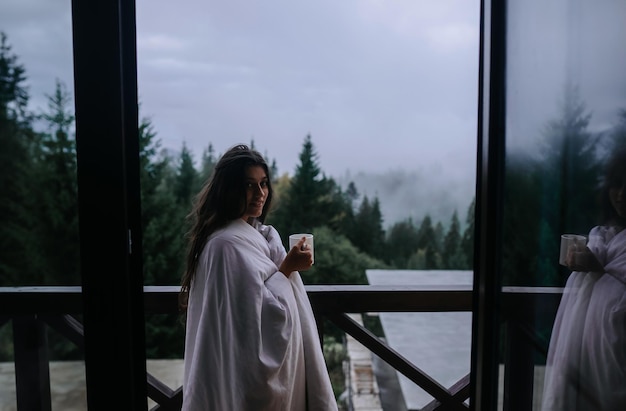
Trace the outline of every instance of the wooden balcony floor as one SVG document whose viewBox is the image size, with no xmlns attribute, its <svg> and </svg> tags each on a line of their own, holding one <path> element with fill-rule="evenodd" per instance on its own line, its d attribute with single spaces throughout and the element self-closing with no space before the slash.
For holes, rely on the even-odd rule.
<svg viewBox="0 0 626 411">
<path fill-rule="evenodd" d="M 84 366 L 81 361 L 70 361 L 66 362 L 50 362 L 52 409 L 68 411 L 87 411 L 86 400 Z M 183 365 L 182 360 L 147 360 L 148 371 L 172 388 L 180 386 L 182 382 Z M 12 362 L 0 363 L 0 411 L 17 411 L 16 401 L 14 366 Z M 533 409 L 539 409 L 541 400 L 544 368 L 537 366 L 535 372 L 535 391 L 533 397 Z M 382 378 L 395 379 L 395 371 L 375 357 L 373 366 L 377 374 L 383 373 Z M 380 384 L 381 397 L 389 399 L 399 399 L 398 393 L 387 393 L 386 397 L 382 391 L 392 389 L 400 390 L 396 379 L 395 384 Z M 391 404 L 383 402 L 383 409 L 402 410 L 404 404 L 396 403 Z M 500 388 L 498 392 L 502 393 L 504 369 L 501 365 L 500 374 Z M 500 398 L 498 410 L 502 410 L 502 399 Z M 149 401 L 149 408 L 153 406 L 155 402 Z M 377 375 L 378 379 L 382 375 Z"/>
<path fill-rule="evenodd" d="M 85 384 L 85 376 L 84 363 L 80 361 L 66 361 L 62 362 L 52 361 L 50 365 L 50 382 L 52 405 L 52 410 L 75 411 L 87 411 Z M 173 359 L 175 360 L 147 360 L 147 371 L 171 388 L 176 388 L 182 385 L 183 365 L 183 360 Z M 0 363 L 0 411 L 17 411 L 14 366 L 13 362 Z M 148 403 L 148 410 L 156 404 L 149 398 Z"/>
</svg>

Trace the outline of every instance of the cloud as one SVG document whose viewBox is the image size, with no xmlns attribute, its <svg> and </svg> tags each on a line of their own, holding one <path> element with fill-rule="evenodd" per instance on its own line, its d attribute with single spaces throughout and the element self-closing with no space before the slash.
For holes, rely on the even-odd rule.
<svg viewBox="0 0 626 411">
<path fill-rule="evenodd" d="M 151 118 L 164 146 L 178 150 L 184 140 L 197 156 L 211 142 L 219 154 L 236 142 L 254 140 L 260 149 L 276 159 L 281 172 L 293 172 L 304 137 L 310 133 L 319 153 L 322 167 L 329 175 L 340 175 L 347 169 L 385 170 L 391 167 L 413 167 L 422 163 L 436 163 L 447 156 L 452 146 L 467 154 L 457 163 L 473 171 L 475 142 L 471 137 L 475 131 L 478 55 L 478 2 L 456 0 L 429 2 L 406 0 L 377 1 L 365 0 L 298 2 L 279 0 L 256 2 L 245 0 L 222 1 L 190 0 L 181 3 L 162 0 L 137 0 L 138 82 L 142 116 Z M 0 22 L 27 68 L 33 97 L 43 103 L 43 93 L 52 91 L 56 77 L 72 87 L 70 0 L 60 3 L 41 0 L 3 2 Z"/>
<path fill-rule="evenodd" d="M 465 24 L 454 25 L 446 24 L 431 28 L 427 31 L 426 36 L 435 50 L 444 51 L 448 53 L 463 50 L 471 49 L 471 47 L 477 45 L 476 39 L 478 38 L 478 30 L 475 25 Z"/>
<path fill-rule="evenodd" d="M 154 52 L 159 54 L 165 52 L 165 53 L 186 50 L 185 42 L 178 37 L 159 33 L 153 34 L 146 34 L 138 33 L 137 38 L 137 48 L 140 49 L 144 52 Z"/>
</svg>

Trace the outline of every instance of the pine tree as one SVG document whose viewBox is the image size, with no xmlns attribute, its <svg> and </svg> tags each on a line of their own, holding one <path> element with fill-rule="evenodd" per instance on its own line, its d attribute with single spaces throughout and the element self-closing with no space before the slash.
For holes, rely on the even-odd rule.
<svg viewBox="0 0 626 411">
<path fill-rule="evenodd" d="M 71 133 L 75 118 L 71 106 L 71 98 L 66 86 L 57 79 L 54 93 L 48 96 L 48 109 L 38 117 L 47 125 L 47 132 L 42 135 L 41 143 L 41 155 L 37 170 L 37 180 L 41 187 L 36 194 L 40 204 L 37 215 L 40 220 L 39 229 L 42 243 L 41 252 L 46 262 L 46 284 L 80 285 L 79 259 L 77 168 L 75 138 Z"/>
<path fill-rule="evenodd" d="M 142 208 L 143 245 L 144 259 L 144 281 L 146 285 L 173 285 L 179 283 L 184 259 L 184 235 L 185 227 L 184 219 L 188 208 L 178 202 L 170 176 L 173 172 L 170 158 L 157 155 L 160 143 L 149 119 L 142 119 L 139 128 L 140 158 L 141 169 L 140 173 Z"/>
<path fill-rule="evenodd" d="M 382 227 L 382 216 L 379 201 L 376 196 L 371 202 L 366 195 L 362 201 L 357 213 L 354 217 L 354 223 L 351 230 L 346 232 L 350 240 L 359 250 L 376 258 L 382 258 L 384 255 L 385 233 Z"/>
<path fill-rule="evenodd" d="M 378 259 L 382 258 L 385 252 L 385 231 L 383 227 L 383 218 L 378 197 L 374 197 L 372 204 L 371 217 L 371 229 L 369 235 L 371 236 L 371 240 L 369 254 Z"/>
<path fill-rule="evenodd" d="M 313 145 L 311 135 L 306 135 L 299 157 L 300 161 L 292 178 L 287 179 L 283 176 L 275 181 L 275 196 L 273 202 L 273 211 L 266 222 L 275 226 L 282 235 L 285 245 L 289 234 L 303 232 L 311 232 L 322 227 L 327 227 L 337 233 L 348 233 L 353 226 L 354 215 L 351 203 L 339 185 L 331 178 L 326 177 L 321 171 L 318 162 L 318 157 Z M 288 181 L 288 187 L 284 186 Z"/>
<path fill-rule="evenodd" d="M 422 221 L 417 233 L 417 249 L 425 250 L 425 269 L 434 269 L 439 268 L 439 264 L 440 256 L 436 247 L 436 237 L 432 222 L 432 218 L 427 214 Z"/>
<path fill-rule="evenodd" d="M 345 192 L 347 197 L 350 202 L 350 204 L 354 207 L 359 197 L 359 194 L 355 184 L 352 180 L 348 185 Z"/>
<path fill-rule="evenodd" d="M 612 128 L 610 132 L 609 151 L 610 152 L 626 147 L 626 109 L 621 109 L 619 113 L 618 120 L 616 124 Z"/>
<path fill-rule="evenodd" d="M 195 190 L 197 186 L 198 174 L 194 166 L 193 155 L 184 142 L 179 157 L 174 190 L 177 202 L 185 207 L 191 207 L 191 201 L 196 192 Z"/>
<path fill-rule="evenodd" d="M 542 211 L 541 202 L 547 200 L 542 200 L 541 176 L 539 172 L 539 165 L 532 159 L 520 154 L 509 154 L 507 158 L 507 167 L 505 171 L 505 178 L 506 182 L 504 193 L 503 233 L 516 233 L 506 237 L 502 244 L 502 280 L 504 285 L 535 285 L 526 281 L 531 278 L 531 273 L 537 272 L 537 254 L 540 221 L 547 217 L 541 215 Z M 556 191 L 556 187 L 552 187 L 553 191 Z M 548 194 L 555 194 L 549 191 Z"/>
<path fill-rule="evenodd" d="M 474 254 L 474 241 L 475 219 L 475 198 L 473 198 L 467 211 L 466 218 L 466 227 L 463 233 L 461 241 L 461 247 L 466 263 L 465 269 L 469 269 L 473 268 Z"/>
<path fill-rule="evenodd" d="M 323 197 L 328 194 L 329 185 L 327 181 L 322 178 L 317 156 L 310 135 L 306 135 L 302 150 L 299 156 L 300 162 L 296 167 L 295 174 L 291 179 L 288 189 L 281 196 L 281 200 L 275 212 L 273 220 L 279 231 L 287 233 L 312 232 L 313 228 L 324 225 L 328 222 L 324 217 Z"/>
<path fill-rule="evenodd" d="M 321 172 L 318 162 L 318 156 L 314 149 L 310 134 L 306 136 L 300 156 L 300 163 L 297 167 L 289 190 L 289 203 L 292 217 L 296 225 L 300 225 L 304 231 L 309 231 L 314 227 L 318 225 L 319 220 L 317 217 L 319 199 L 324 195 L 321 177 Z"/>
<path fill-rule="evenodd" d="M 320 200 L 320 209 L 321 213 L 318 217 L 320 222 L 325 222 L 326 225 L 337 232 L 346 232 L 354 223 L 354 212 L 351 203 L 346 194 L 342 191 L 341 186 L 333 179 L 325 176 L 322 180 L 322 185 L 325 193 Z"/>
<path fill-rule="evenodd" d="M 595 192 L 602 165 L 597 152 L 601 135 L 589 132 L 589 124 L 591 117 L 580 97 L 578 88 L 570 85 L 565 90 L 560 117 L 548 122 L 544 134 L 545 143 L 541 165 L 542 183 L 544 190 L 543 198 L 548 201 L 545 206 L 551 208 L 552 214 L 548 216 L 548 221 L 555 221 L 558 225 L 554 228 L 556 232 L 587 232 L 590 227 L 589 210 L 595 210 Z M 550 205 L 558 205 L 552 209 Z"/>
<path fill-rule="evenodd" d="M 142 203 L 143 259 L 144 285 L 179 285 L 183 267 L 185 244 L 184 239 L 186 207 L 178 203 L 174 191 L 174 175 L 176 171 L 171 163 L 173 160 L 159 152 L 160 142 L 149 119 L 143 118 L 139 126 L 141 199 Z M 146 315 L 146 354 L 148 358 L 181 358 L 183 351 L 184 331 L 176 313 L 166 315 Z"/>
<path fill-rule="evenodd" d="M 433 229 L 434 233 L 433 246 L 437 254 L 441 255 L 444 247 L 445 231 L 443 224 L 439 220 Z"/>
<path fill-rule="evenodd" d="M 199 176 L 198 180 L 198 184 L 196 184 L 196 192 L 198 192 L 203 185 L 207 182 L 211 175 L 217 162 L 216 155 L 214 151 L 213 145 L 210 143 L 203 151 L 201 159 L 201 164 Z"/>
<path fill-rule="evenodd" d="M 391 226 L 387 239 L 386 256 L 385 261 L 395 268 L 402 269 L 406 269 L 410 257 L 419 249 L 419 234 L 411 218 L 396 223 Z"/>
<path fill-rule="evenodd" d="M 279 173 L 276 159 L 273 159 L 270 164 L 269 167 L 270 175 L 273 180 L 276 180 L 278 177 L 279 179 Z"/>
<path fill-rule="evenodd" d="M 542 135 L 541 157 L 535 158 L 519 153 L 508 154 L 505 180 L 503 232 L 516 234 L 507 237 L 502 246 L 503 285 L 563 285 L 567 273 L 561 269 L 555 259 L 558 252 L 560 234 L 568 232 L 585 233 L 596 223 L 596 206 L 597 183 L 601 173 L 601 164 L 598 151 L 602 135 L 590 132 L 589 127 L 591 116 L 580 98 L 577 88 L 571 85 L 566 87 L 559 116 L 547 123 Z"/>
<path fill-rule="evenodd" d="M 465 267 L 466 263 L 462 252 L 461 243 L 460 223 L 456 209 L 453 213 L 448 231 L 445 237 L 443 246 L 442 255 L 443 268 L 454 269 L 461 269 Z"/>
<path fill-rule="evenodd" d="M 432 219 L 428 213 L 423 219 L 418 230 L 417 235 L 418 240 L 417 247 L 425 249 L 429 244 L 431 244 L 434 238 L 434 231 L 432 221 Z"/>
<path fill-rule="evenodd" d="M 35 136 L 31 126 L 32 118 L 25 112 L 29 97 L 25 83 L 26 79 L 25 70 L 12 50 L 4 33 L 0 31 L 0 199 L 0 273 L 0 284 L 5 285 L 16 285 L 37 284 L 42 282 L 43 263 L 37 251 L 38 247 L 36 235 L 37 222 L 33 216 L 35 205 L 32 193 L 34 181 L 32 172 L 34 168 L 33 143 Z"/>
<path fill-rule="evenodd" d="M 3 123 L 8 120 L 18 123 L 23 123 L 27 121 L 26 108 L 29 98 L 27 89 L 24 83 L 26 80 L 25 69 L 23 65 L 19 64 L 17 55 L 12 53 L 12 48 L 8 43 L 7 37 L 4 32 L 0 32 L 0 119 Z"/>
<path fill-rule="evenodd" d="M 372 217 L 372 207 L 370 204 L 368 196 L 364 196 L 364 197 L 355 216 L 355 219 L 353 229 L 348 233 L 348 237 L 353 244 L 361 251 L 367 253 L 371 251 L 370 239 L 368 236 L 368 232 L 370 228 L 370 224 Z"/>
</svg>

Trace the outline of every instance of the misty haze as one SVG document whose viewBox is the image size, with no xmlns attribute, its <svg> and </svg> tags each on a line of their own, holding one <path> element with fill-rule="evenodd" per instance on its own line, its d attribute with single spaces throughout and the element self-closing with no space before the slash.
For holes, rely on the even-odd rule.
<svg viewBox="0 0 626 411">
<path fill-rule="evenodd" d="M 447 227 L 455 210 L 457 212 L 462 228 L 465 228 L 465 218 L 469 207 L 475 195 L 475 169 L 468 168 L 464 177 L 458 177 L 447 174 L 445 168 L 434 166 L 428 169 L 422 168 L 417 170 L 393 169 L 383 173 L 377 173 L 362 171 L 354 173 L 347 172 L 337 180 L 345 188 L 352 180 L 357 188 L 360 198 L 366 196 L 371 200 L 378 197 L 383 218 L 383 226 L 387 228 L 397 222 L 411 218 L 417 225 L 428 214 L 434 222 L 440 222 Z"/>
</svg>

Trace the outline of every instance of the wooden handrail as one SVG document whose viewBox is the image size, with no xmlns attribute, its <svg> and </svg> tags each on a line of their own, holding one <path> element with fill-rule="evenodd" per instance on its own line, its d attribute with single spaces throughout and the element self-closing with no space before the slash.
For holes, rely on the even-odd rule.
<svg viewBox="0 0 626 411">
<path fill-rule="evenodd" d="M 314 308 L 321 313 L 330 312 L 431 312 L 471 311 L 472 291 L 471 286 L 384 286 L 362 285 L 318 285 L 305 287 Z M 35 287 L 0 287 L 1 314 L 17 315 L 42 313 L 53 314 L 76 314 L 82 311 L 81 286 L 51 286 L 47 287 L 37 286 Z M 178 286 L 145 286 L 144 291 L 144 300 L 146 311 L 152 313 L 178 313 Z"/>
<path fill-rule="evenodd" d="M 467 399 L 469 378 L 465 377 L 450 389 L 443 387 L 360 326 L 344 321 L 346 313 L 385 312 L 471 312 L 473 289 L 469 286 L 383 286 L 361 285 L 316 285 L 305 287 L 317 318 L 323 316 L 328 318 L 394 367 L 433 395 L 436 399 L 426 408 L 434 410 L 452 410 L 466 408 L 462 402 Z M 502 294 L 501 310 L 508 329 L 520 335 L 520 331 L 524 333 L 524 341 L 531 342 L 520 345 L 521 338 L 509 339 L 507 347 L 508 352 L 516 351 L 516 356 L 508 356 L 507 375 L 505 379 L 505 395 L 507 402 L 521 404 L 517 399 L 527 397 L 532 391 L 532 375 L 529 376 L 529 365 L 520 359 L 529 358 L 518 354 L 547 345 L 529 334 L 533 328 L 528 326 L 537 314 L 550 316 L 555 312 L 562 293 L 562 288 L 530 287 L 505 287 Z M 80 314 L 82 310 L 82 298 L 81 287 L 53 287 L 0 287 L 0 319 L 31 317 L 38 324 L 46 323 L 77 344 L 81 345 L 82 325 L 71 314 Z M 168 314 L 178 313 L 178 286 L 145 286 L 144 291 L 144 305 L 147 313 Z M 182 398 L 180 388 L 173 390 L 163 384 L 152 376 L 148 374 L 149 396 L 164 405 L 153 409 L 177 409 Z M 43 372 L 39 369 L 31 371 Z"/>
</svg>

